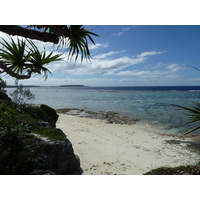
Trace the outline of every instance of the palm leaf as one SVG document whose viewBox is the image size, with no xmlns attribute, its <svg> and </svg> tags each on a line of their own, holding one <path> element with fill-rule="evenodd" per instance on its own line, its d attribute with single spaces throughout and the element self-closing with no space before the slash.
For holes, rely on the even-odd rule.
<svg viewBox="0 0 200 200">
<path fill-rule="evenodd" d="M 33 64 L 33 65 L 39 72 L 44 74 L 45 80 L 48 78 L 48 73 L 52 74 L 51 73 L 47 68 L 43 67 L 43 65 L 48 64 L 52 62 L 62 60 L 61 55 L 63 54 L 57 54 L 53 56 L 52 57 L 53 51 L 46 55 L 46 52 L 45 47 L 43 52 L 40 52 L 35 44 L 30 40 L 28 40 L 29 44 L 31 45 L 30 50 L 31 54 L 29 60 L 29 62 Z"/>
<path fill-rule="evenodd" d="M 197 130 L 200 129 L 200 124 L 197 124 L 199 125 L 189 131 L 183 134 L 182 137 Z"/>
<path fill-rule="evenodd" d="M 197 122 L 199 122 L 200 120 L 200 103 L 198 102 L 194 102 L 192 103 L 196 106 L 192 106 L 191 108 L 178 105 L 172 104 L 171 105 L 181 109 L 182 110 L 184 110 L 188 112 L 189 121 L 186 123 L 181 126 L 183 126 Z M 184 136 L 199 129 L 200 129 L 200 122 L 199 124 L 194 126 L 196 127 L 190 130 L 186 133 L 182 136 Z"/>
<path fill-rule="evenodd" d="M 98 37 L 100 36 L 92 32 L 94 29 L 87 30 L 81 25 L 73 25 L 69 26 L 65 25 L 31 25 L 27 27 L 29 27 L 37 30 L 41 30 L 42 32 L 46 32 L 48 33 L 57 35 L 59 38 L 59 43 L 57 49 L 63 49 L 63 48 L 69 52 L 69 58 L 71 58 L 75 55 L 75 61 L 77 60 L 80 55 L 81 59 L 81 63 L 83 61 L 83 57 L 90 60 L 91 56 L 88 46 L 88 40 L 92 42 L 95 46 L 95 43 L 93 39 L 92 40 L 92 36 Z"/>
<path fill-rule="evenodd" d="M 0 43 L 2 46 L 2 47 L 0 50 L 0 58 L 3 63 L 9 66 L 14 69 L 15 69 L 14 72 L 21 73 L 22 73 L 24 66 L 25 61 L 27 60 L 25 46 L 25 41 L 18 38 L 16 44 L 13 39 L 10 37 L 11 42 L 10 44 L 4 39 L 2 39 L 2 41 Z M 16 67 L 17 65 L 19 69 L 17 71 Z"/>
<path fill-rule="evenodd" d="M 82 62 L 83 58 L 90 59 L 91 57 L 91 55 L 88 46 L 88 38 L 94 45 L 95 43 L 93 39 L 92 39 L 91 35 L 99 37 L 98 35 L 92 32 L 90 31 L 92 30 L 87 30 L 80 25 L 72 25 L 68 28 L 68 32 L 69 36 L 68 37 L 62 36 L 60 38 L 60 42 L 58 48 L 68 47 L 67 48 L 67 49 L 69 52 L 69 58 L 74 56 L 75 55 L 76 55 L 75 60 L 76 61 L 80 55 Z"/>
<path fill-rule="evenodd" d="M 10 42 L 10 43 L 3 39 L 0 42 L 2 46 L 2 48 L 0 48 L 0 60 L 8 69 L 17 74 L 23 74 L 27 72 L 27 70 L 31 70 L 32 72 L 40 74 L 43 73 L 45 77 L 45 79 L 47 78 L 49 73 L 51 74 L 51 73 L 47 68 L 43 67 L 43 65 L 48 64 L 55 61 L 62 60 L 61 55 L 62 54 L 52 55 L 54 51 L 50 52 L 47 56 L 46 51 L 44 47 L 44 52 L 40 52 L 35 44 L 30 40 L 20 40 L 18 37 L 16 42 L 10 37 L 9 36 Z M 29 45 L 27 45 L 26 41 L 27 41 Z"/>
</svg>

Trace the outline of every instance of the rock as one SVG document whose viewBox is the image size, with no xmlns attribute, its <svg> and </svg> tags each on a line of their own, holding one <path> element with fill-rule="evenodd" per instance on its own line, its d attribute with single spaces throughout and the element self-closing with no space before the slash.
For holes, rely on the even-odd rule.
<svg viewBox="0 0 200 200">
<path fill-rule="evenodd" d="M 49 122 L 40 121 L 39 120 L 38 125 L 43 127 L 46 128 L 51 128 L 51 124 L 50 126 Z"/>
<path fill-rule="evenodd" d="M 37 170 L 39 171 L 35 171 L 30 174 L 31 175 L 56 175 L 56 174 L 48 170 L 39 170 L 41 171 Z"/>
<path fill-rule="evenodd" d="M 55 142 L 46 142 L 43 146 L 41 150 L 41 153 L 43 157 L 43 162 L 46 167 L 52 172 L 57 174 L 58 175 L 64 175 L 77 173 L 77 169 L 78 171 L 80 167 L 80 161 L 79 157 L 75 155 L 73 150 L 71 142 L 67 139 L 65 139 Z"/>
<path fill-rule="evenodd" d="M 20 141 L 21 147 L 17 149 L 18 151 L 14 149 L 8 152 L 4 150 L 7 146 L 6 147 L 5 139 L 0 141 L 0 143 L 3 148 L 0 149 L 0 174 L 5 175 L 80 175 L 84 172 L 80 167 L 80 161 L 79 157 L 75 155 L 71 143 L 67 138 L 53 142 L 44 140 L 39 137 L 28 134 L 24 134 L 22 135 L 13 135 L 12 138 L 16 141 Z"/>
<path fill-rule="evenodd" d="M 41 106 L 40 104 L 40 109 L 42 109 L 49 117 L 50 119 L 51 117 L 53 127 L 56 127 L 56 125 L 55 125 L 59 116 L 54 109 L 46 105 L 42 104 Z"/>
<path fill-rule="evenodd" d="M 6 100 L 11 101 L 11 100 L 5 92 L 0 91 L 0 99 L 2 100 Z"/>
<path fill-rule="evenodd" d="M 83 171 L 80 167 L 80 160 L 74 153 L 71 142 L 66 137 L 62 130 L 55 128 L 55 126 L 58 116 L 55 110 L 46 105 L 42 105 L 39 107 L 26 107 L 23 112 L 17 110 L 15 104 L 11 101 L 0 101 L 4 103 L 0 107 L 0 175 L 29 175 L 33 174 L 42 175 L 63 175 L 82 174 Z M 3 95 L 4 99 L 7 97 Z"/>
<path fill-rule="evenodd" d="M 56 122 L 59 116 L 54 109 L 46 105 L 42 104 L 42 105 L 39 106 L 41 107 L 30 107 L 29 109 L 29 113 L 33 118 L 43 120 L 44 122 L 48 122 L 52 128 L 55 128 L 56 126 Z"/>
</svg>

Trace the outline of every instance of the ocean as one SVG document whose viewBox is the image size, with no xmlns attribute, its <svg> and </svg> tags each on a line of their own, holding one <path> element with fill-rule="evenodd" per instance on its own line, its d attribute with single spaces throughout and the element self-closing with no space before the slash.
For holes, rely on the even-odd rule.
<svg viewBox="0 0 200 200">
<path fill-rule="evenodd" d="M 63 108 L 74 108 L 85 109 L 96 112 L 105 111 L 110 111 L 119 113 L 123 116 L 127 116 L 139 119 L 138 123 L 145 124 L 149 122 L 156 127 L 161 127 L 165 128 L 167 134 L 177 134 L 186 132 L 192 126 L 178 127 L 188 121 L 187 113 L 170 105 L 175 104 L 188 107 L 192 105 L 192 102 L 196 102 L 199 101 L 200 93 L 200 86 L 159 86 L 151 87 L 153 86 L 145 87 L 44 87 L 40 87 L 31 87 L 30 89 L 33 94 L 35 94 L 35 100 L 30 103 L 37 104 L 46 104 L 56 109 Z M 15 88 L 6 88 L 8 96 Z M 198 131 L 194 132 L 198 134 Z"/>
</svg>

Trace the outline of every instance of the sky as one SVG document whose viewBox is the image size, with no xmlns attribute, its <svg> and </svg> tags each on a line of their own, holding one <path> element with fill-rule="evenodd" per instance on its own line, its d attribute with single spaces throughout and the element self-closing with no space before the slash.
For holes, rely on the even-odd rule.
<svg viewBox="0 0 200 200">
<path fill-rule="evenodd" d="M 89 86 L 187 86 L 200 85 L 200 72 L 193 67 L 200 69 L 200 25 L 112 25 L 85 25 L 85 29 L 93 29 L 93 32 L 99 35 L 99 37 L 91 36 L 97 45 L 89 44 L 92 60 L 85 60 L 81 63 L 80 58 L 76 61 L 68 59 L 67 53 L 62 54 L 65 60 L 52 63 L 46 66 L 52 73 L 45 82 L 43 76 L 32 76 L 32 79 L 19 81 L 25 85 L 38 85 L 45 86 L 70 85 L 75 84 Z M 48 52 L 53 49 L 53 45 L 37 41 L 34 42 L 42 51 L 44 45 Z M 14 78 L 2 75 L 2 78 L 5 79 L 8 85 L 14 84 Z M 1 37 L 5 38 L 4 34 L 0 33 Z"/>
</svg>

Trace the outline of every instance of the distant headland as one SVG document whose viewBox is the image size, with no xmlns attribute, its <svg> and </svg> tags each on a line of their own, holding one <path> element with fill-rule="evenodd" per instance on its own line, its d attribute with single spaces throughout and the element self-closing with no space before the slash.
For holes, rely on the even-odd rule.
<svg viewBox="0 0 200 200">
<path fill-rule="evenodd" d="M 41 87 L 38 85 L 23 85 L 23 87 Z M 7 85 L 6 88 L 16 88 L 18 86 L 14 85 Z"/>
<path fill-rule="evenodd" d="M 79 85 L 62 85 L 58 86 L 42 86 L 43 87 L 87 87 L 89 86 Z M 22 85 L 25 87 L 42 87 L 38 85 L 37 85 Z M 18 86 L 14 85 L 10 85 L 6 86 L 6 88 L 15 88 Z"/>
</svg>

